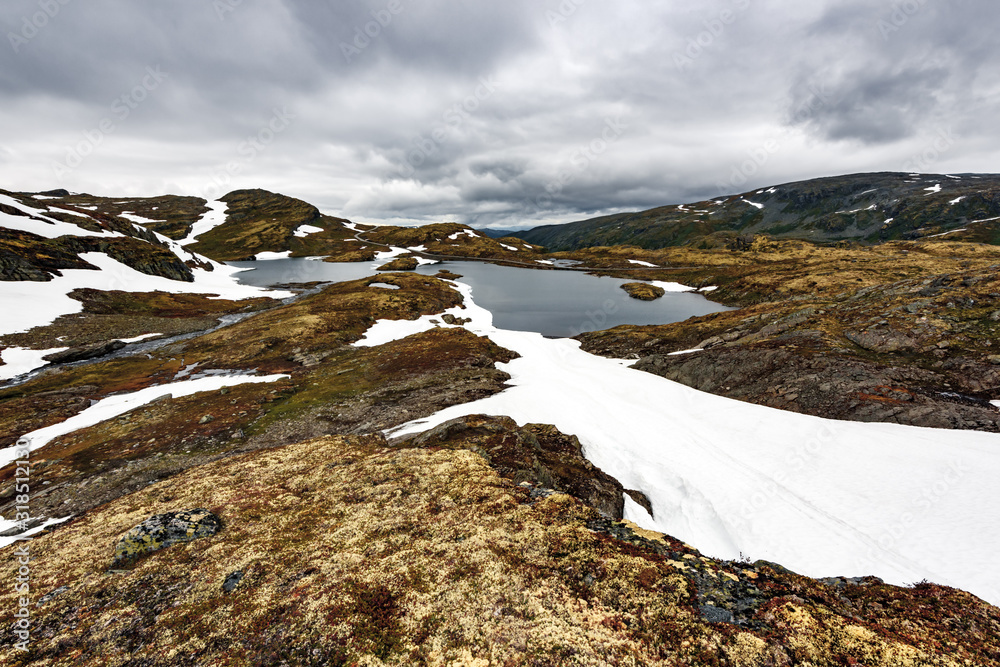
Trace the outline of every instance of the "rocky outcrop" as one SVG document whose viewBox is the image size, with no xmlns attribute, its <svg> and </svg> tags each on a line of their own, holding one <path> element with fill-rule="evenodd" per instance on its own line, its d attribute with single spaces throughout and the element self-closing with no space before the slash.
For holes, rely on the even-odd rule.
<svg viewBox="0 0 1000 667">
<path fill-rule="evenodd" d="M 110 354 L 126 347 L 126 343 L 120 340 L 111 340 L 94 345 L 86 346 L 74 347 L 64 351 L 48 355 L 42 358 L 52 363 L 69 363 L 97 358 Z"/>
<path fill-rule="evenodd" d="M 664 289 L 648 283 L 642 283 L 635 282 L 622 284 L 620 287 L 627 292 L 629 296 L 635 299 L 647 301 L 652 301 L 661 298 L 666 294 Z"/>
<path fill-rule="evenodd" d="M 402 440 L 395 446 L 420 448 L 439 447 L 468 449 L 483 457 L 499 473 L 517 484 L 528 483 L 534 486 L 569 494 L 608 517 L 621 519 L 624 505 L 622 485 L 614 478 L 600 470 L 584 457 L 579 439 L 575 436 L 563 434 L 551 425 L 529 424 L 521 428 L 511 418 L 473 415 L 452 420 L 415 437 Z"/>
<path fill-rule="evenodd" d="M 143 557 L 156 551 L 178 544 L 214 535 L 222 529 L 222 521 L 214 514 L 206 509 L 195 509 L 154 515 L 128 531 L 116 544 L 111 569 L 120 569 L 130 566 Z"/>
<path fill-rule="evenodd" d="M 913 366 L 888 366 L 849 356 L 805 355 L 798 351 L 814 343 L 809 333 L 785 337 L 772 343 L 750 346 L 717 347 L 686 355 L 650 355 L 639 360 L 634 367 L 701 390 L 772 407 L 830 418 L 869 422 L 886 422 L 927 427 L 1000 431 L 1000 412 L 986 399 L 961 394 L 938 372 Z M 988 364 L 954 361 L 954 368 L 967 367 L 970 381 L 978 377 L 1000 383 L 1000 373 Z"/>
<path fill-rule="evenodd" d="M 399 271 L 412 271 L 416 269 L 418 265 L 418 260 L 414 257 L 402 257 L 393 260 L 377 268 L 378 271 L 384 271 L 388 272 Z"/>
</svg>

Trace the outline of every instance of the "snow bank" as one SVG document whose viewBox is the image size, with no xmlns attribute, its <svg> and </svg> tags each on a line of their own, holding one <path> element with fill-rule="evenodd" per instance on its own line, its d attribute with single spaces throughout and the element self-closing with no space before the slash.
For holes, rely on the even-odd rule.
<svg viewBox="0 0 1000 667">
<path fill-rule="evenodd" d="M 203 269 L 192 269 L 196 281 L 189 283 L 141 273 L 117 261 L 104 253 L 82 253 L 80 258 L 101 269 L 97 271 L 84 269 L 63 269 L 63 275 L 47 282 L 23 281 L 0 281 L 0 309 L 4 314 L 0 324 L 0 335 L 27 331 L 34 327 L 48 325 L 60 316 L 80 312 L 83 304 L 67 296 L 73 289 L 88 288 L 110 291 L 188 293 L 213 295 L 217 298 L 239 300 L 264 296 L 278 299 L 290 297 L 292 293 L 238 284 L 232 276 L 242 270 L 219 264 L 210 272 Z"/>
<path fill-rule="evenodd" d="M 324 231 L 322 228 L 310 225 L 301 225 L 295 230 L 294 235 L 296 237 L 303 238 L 311 234 L 319 233 Z"/>
<path fill-rule="evenodd" d="M 684 292 L 691 292 L 696 291 L 695 288 L 674 282 L 654 281 L 650 281 L 652 285 L 659 287 L 667 292 L 675 293 Z"/>
<path fill-rule="evenodd" d="M 130 212 L 122 212 L 117 216 L 138 224 L 143 225 L 151 223 L 161 222 L 161 221 L 144 217 Z"/>
<path fill-rule="evenodd" d="M 0 450 L 0 470 L 18 458 L 17 450 L 27 448 L 32 452 L 61 436 L 99 423 L 118 416 L 136 408 L 168 395 L 177 398 L 189 396 L 199 392 L 214 391 L 225 387 L 251 383 L 267 383 L 290 377 L 286 375 L 255 376 L 251 375 L 217 375 L 196 379 L 154 386 L 135 392 L 113 396 L 103 399 L 76 415 L 62 422 L 31 432 L 20 437 L 16 445 Z"/>
<path fill-rule="evenodd" d="M 98 232 L 88 231 L 74 224 L 59 221 L 45 216 L 43 211 L 29 207 L 23 205 L 15 199 L 7 195 L 0 195 L 0 204 L 5 204 L 40 219 L 36 220 L 21 216 L 0 212 L 0 227 L 18 231 L 24 231 L 48 238 L 56 238 L 60 236 L 122 236 L 118 233 L 104 230 Z"/>
<path fill-rule="evenodd" d="M 390 251 L 381 251 L 377 253 L 375 257 L 376 261 L 382 261 L 394 258 L 403 255 L 408 254 L 409 250 L 405 248 L 395 247 L 390 247 Z"/>
<path fill-rule="evenodd" d="M 4 364 L 0 369 L 0 381 L 8 380 L 44 366 L 50 363 L 42 358 L 48 355 L 70 349 L 63 347 L 41 350 L 34 350 L 17 347 L 5 348 L 0 354 Z"/>
<path fill-rule="evenodd" d="M 118 339 L 122 342 L 127 343 L 133 343 L 142 341 L 151 338 L 162 335 L 161 333 L 148 333 L 142 335 L 131 338 L 124 338 Z"/>
<path fill-rule="evenodd" d="M 467 300 L 460 316 L 473 318 L 466 328 L 522 355 L 499 368 L 511 374 L 510 388 L 492 397 L 453 407 L 399 428 L 394 434 L 416 433 L 465 414 L 509 415 L 519 423 L 552 423 L 565 433 L 579 435 L 589 459 L 628 488 L 642 490 L 651 500 L 655 518 L 630 504 L 626 516 L 640 525 L 676 536 L 714 556 L 733 559 L 740 555 L 771 560 L 810 576 L 874 574 L 898 585 L 926 579 L 968 590 L 997 605 L 1000 601 L 994 562 L 1000 546 L 1000 494 L 995 493 L 995 480 L 1000 477 L 1000 435 L 980 432 L 938 430 L 895 425 L 827 420 L 713 396 L 625 366 L 623 362 L 586 354 L 572 339 L 547 339 L 536 333 L 499 330 L 492 326 L 492 315 L 471 301 L 471 287 L 457 285 Z M 427 316 L 418 321 L 377 322 L 366 335 L 366 344 L 377 345 L 433 326 Z"/>
<path fill-rule="evenodd" d="M 292 251 L 275 252 L 262 252 L 255 255 L 255 259 L 263 261 L 281 259 L 286 259 L 290 257 Z"/>
<path fill-rule="evenodd" d="M 192 227 L 187 237 L 178 241 L 182 245 L 188 245 L 196 242 L 197 237 L 226 222 L 227 203 L 222 201 L 209 201 L 205 204 L 209 209 Z"/>
<path fill-rule="evenodd" d="M 48 519 L 38 526 L 34 528 L 24 532 L 17 536 L 5 537 L 0 537 L 0 548 L 8 546 L 16 541 L 20 538 L 29 537 L 42 532 L 49 527 L 53 525 L 57 525 L 65 522 L 72 518 L 72 516 L 68 516 L 57 519 Z M 0 516 L 0 532 L 5 532 L 16 525 L 16 522 L 12 520 L 5 520 Z"/>
</svg>

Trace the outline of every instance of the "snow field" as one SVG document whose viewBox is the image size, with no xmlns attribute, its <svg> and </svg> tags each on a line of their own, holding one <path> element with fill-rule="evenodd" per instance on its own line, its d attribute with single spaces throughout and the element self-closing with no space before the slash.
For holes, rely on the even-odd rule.
<svg viewBox="0 0 1000 667">
<path fill-rule="evenodd" d="M 625 362 L 588 355 L 572 339 L 547 339 L 538 334 L 495 329 L 491 314 L 471 301 L 471 287 L 458 283 L 467 308 L 451 310 L 473 320 L 466 328 L 522 355 L 498 367 L 511 374 L 510 388 L 489 398 L 452 407 L 394 430 L 392 436 L 420 432 L 459 416 L 480 413 L 511 416 L 519 423 L 549 423 L 580 438 L 589 459 L 628 488 L 641 490 L 651 499 L 654 517 L 630 503 L 625 516 L 644 527 L 673 535 L 716 557 L 734 559 L 742 555 L 774 561 L 810 577 L 875 575 L 900 586 L 924 579 L 969 590 L 994 604 L 1000 603 L 1000 577 L 993 566 L 1000 543 L 1000 494 L 995 493 L 995 480 L 1000 477 L 1000 435 L 830 420 L 754 405 L 709 394 L 627 367 Z M 358 345 L 380 345 L 433 327 L 429 315 L 417 321 L 378 321 Z"/>
</svg>

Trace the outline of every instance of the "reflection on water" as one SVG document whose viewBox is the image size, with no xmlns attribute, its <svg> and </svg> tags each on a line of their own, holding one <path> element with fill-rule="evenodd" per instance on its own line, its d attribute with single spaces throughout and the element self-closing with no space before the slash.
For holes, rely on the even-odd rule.
<svg viewBox="0 0 1000 667">
<path fill-rule="evenodd" d="M 476 303 L 493 312 L 495 326 L 507 329 L 539 332 L 547 336 L 564 337 L 626 324 L 643 325 L 669 323 L 728 309 L 696 293 L 670 293 L 658 300 L 647 302 L 630 298 L 619 286 L 629 280 L 615 278 L 590 276 L 583 272 L 538 270 L 501 266 L 478 262 L 449 261 L 439 264 L 419 267 L 417 272 L 431 276 L 443 268 L 462 275 L 461 282 L 471 285 Z M 303 259 L 280 259 L 254 262 L 230 262 L 232 266 L 251 269 L 236 275 L 242 283 L 260 286 L 270 286 L 287 283 L 322 281 L 336 282 L 373 276 L 381 262 L 332 263 Z"/>
</svg>

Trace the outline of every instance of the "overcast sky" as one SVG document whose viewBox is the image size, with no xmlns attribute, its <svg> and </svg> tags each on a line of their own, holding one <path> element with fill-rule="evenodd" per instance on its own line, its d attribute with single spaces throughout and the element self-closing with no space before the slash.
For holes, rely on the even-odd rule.
<svg viewBox="0 0 1000 667">
<path fill-rule="evenodd" d="M 1000 134 L 997 130 L 1000 83 L 1000 16 L 994 0 L 698 0 L 336 0 L 3 0 L 0 15 L 6 36 L 0 54 L 0 188 L 29 191 L 64 188 L 104 195 L 194 194 L 212 199 L 237 188 L 261 187 L 305 199 L 327 212 L 364 222 L 460 221 L 479 226 L 522 227 L 683 202 L 816 176 L 869 171 L 1000 172 Z"/>
</svg>

